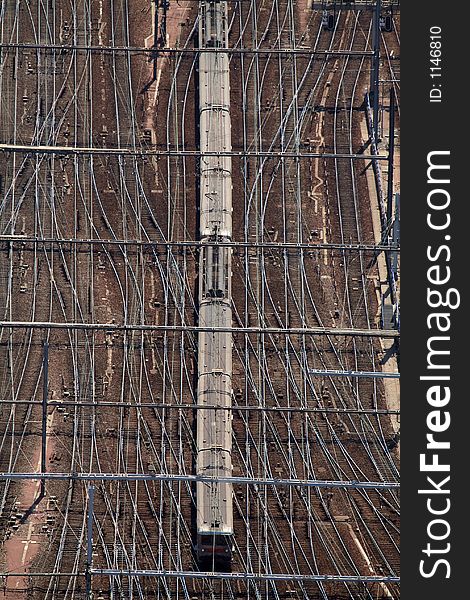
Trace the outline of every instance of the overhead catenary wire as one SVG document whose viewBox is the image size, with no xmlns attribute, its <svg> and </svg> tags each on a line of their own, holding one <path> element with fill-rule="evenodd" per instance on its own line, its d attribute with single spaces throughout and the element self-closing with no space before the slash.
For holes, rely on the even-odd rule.
<svg viewBox="0 0 470 600">
<path fill-rule="evenodd" d="M 109 157 L 94 152 L 65 155 L 11 151 L 2 155 L 8 168 L 0 230 L 13 238 L 0 238 L 0 247 L 6 262 L 8 303 L 0 347 L 16 370 L 0 391 L 6 401 L 2 416 L 13 439 L 11 459 L 15 472 L 36 418 L 34 375 L 34 357 L 43 336 L 63 368 L 64 380 L 57 380 L 58 368 L 53 369 L 48 408 L 55 413 L 47 438 L 62 452 L 58 473 L 109 472 L 111 463 L 123 476 L 149 472 L 189 475 L 194 442 L 191 382 L 197 329 L 188 329 L 194 322 L 194 255 L 204 245 L 193 242 L 192 172 L 199 155 L 191 154 L 192 74 L 199 51 L 147 52 L 162 72 L 158 109 L 163 156 L 141 153 L 158 147 L 139 140 L 140 117 L 134 77 L 143 54 L 118 50 L 131 47 L 127 2 L 114 0 L 103 8 L 111 37 L 102 39 L 103 52 L 87 49 L 101 34 L 94 29 L 95 8 L 73 0 L 73 12 L 85 17 L 72 23 L 73 51 L 44 47 L 61 45 L 56 29 L 48 33 L 43 15 L 32 55 L 41 57 L 40 70 L 26 77 L 39 83 L 32 146 L 94 148 L 100 145 L 100 112 L 107 112 Z M 318 176 L 324 177 L 332 200 L 331 176 L 322 172 L 336 159 L 366 167 L 370 157 L 351 158 L 360 145 L 334 156 L 300 146 L 310 119 L 324 116 L 327 130 L 329 109 L 346 115 L 345 105 L 319 102 L 334 61 L 351 60 L 351 68 L 367 61 L 366 19 L 361 17 L 356 33 L 342 14 L 333 33 L 324 33 L 313 10 L 299 26 L 291 0 L 275 0 L 262 12 L 255 0 L 232 5 L 231 43 L 241 51 L 230 53 L 234 94 L 240 89 L 243 154 L 233 160 L 243 166 L 237 217 L 247 225 L 234 242 L 219 245 L 235 250 L 237 283 L 247 287 L 234 303 L 235 412 L 234 460 L 238 474 L 259 475 L 265 481 L 280 480 L 398 482 L 387 444 L 393 442 L 387 429 L 382 436 L 377 422 L 388 423 L 388 414 L 379 380 L 371 398 L 367 381 L 359 386 L 348 377 L 313 376 L 307 369 L 372 372 L 379 337 L 352 345 L 351 330 L 364 330 L 361 318 L 352 327 L 340 302 L 340 315 L 327 315 L 328 277 L 333 275 L 338 299 L 346 287 L 338 274 L 342 256 L 348 256 L 348 273 L 359 255 L 364 255 L 365 276 L 373 278 L 366 252 L 393 250 L 386 245 L 338 238 L 334 231 L 335 214 L 310 245 L 314 200 L 302 196 L 310 187 L 309 164 L 319 163 Z M 349 580 L 299 579 L 290 583 L 300 597 L 332 598 L 336 589 L 350 595 L 360 587 L 365 599 L 395 591 L 397 488 L 334 488 L 331 500 L 327 488 L 239 485 L 247 490 L 234 498 L 237 514 L 236 573 L 249 576 L 241 579 L 203 578 L 196 583 L 208 594 L 234 599 L 241 588 L 248 600 L 283 597 L 283 580 L 269 575 L 345 573 Z M 94 540 L 95 564 L 109 571 L 100 577 L 114 593 L 145 599 L 145 587 L 163 599 L 190 599 L 193 579 L 177 573 L 193 573 L 191 520 L 192 480 L 124 480 L 97 482 Z M 48 491 L 69 486 L 55 524 L 57 553 L 44 596 L 78 595 L 83 558 L 82 485 L 74 480 L 47 481 Z M 368 569 L 354 553 L 355 541 L 334 518 L 345 513 L 374 569 L 380 564 L 390 580 L 357 581 Z M 20 57 L 20 46 L 7 48 L 8 42 L 24 36 L 8 35 L 8 18 L 1 39 L 5 61 Z M 26 266 L 26 294 L 17 294 L 19 255 Z M 28 131 L 15 115 L 16 141 L 29 145 Z M 191 19 L 180 40 L 182 51 L 190 44 L 195 30 Z M 9 106 L 8 61 L 0 77 L 1 90 Z M 85 328 L 37 327 L 38 322 L 55 324 L 84 323 Z M 17 67 L 16 95 L 22 108 L 22 75 Z M 343 84 L 332 78 L 331 90 L 343 85 L 345 97 L 350 93 L 347 73 Z M 105 76 L 106 111 L 101 110 L 100 78 Z M 32 309 L 26 316 L 16 307 L 30 298 Z M 61 138 L 71 111 L 73 115 L 68 141 Z M 162 187 L 156 215 L 153 189 Z M 63 193 L 62 176 L 68 178 L 70 194 Z M 357 38 L 353 53 L 348 52 L 350 38 Z M 62 76 L 60 60 L 72 69 Z M 113 296 L 105 302 L 104 281 Z M 275 100 L 270 107 L 262 103 L 269 95 Z M 64 82 L 68 86 L 61 100 L 58 96 Z M 32 327 L 7 325 L 29 321 Z M 18 235 L 24 226 L 29 242 Z M 158 183 L 147 173 L 154 167 Z M 120 83 L 113 91 L 111 76 Z M 153 576 L 166 571 L 176 576 Z M 72 573 L 67 582 L 60 573 Z"/>
</svg>

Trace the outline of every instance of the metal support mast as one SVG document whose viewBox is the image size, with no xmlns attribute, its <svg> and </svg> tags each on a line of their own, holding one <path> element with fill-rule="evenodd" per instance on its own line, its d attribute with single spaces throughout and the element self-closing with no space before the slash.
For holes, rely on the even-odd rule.
<svg viewBox="0 0 470 600">
<path fill-rule="evenodd" d="M 86 586 L 86 600 L 92 600 L 92 561 L 93 539 L 93 530 L 92 532 L 93 524 L 94 500 L 94 493 L 95 489 L 93 485 L 88 486 L 88 499 L 87 532 L 87 552 L 85 574 Z"/>
<path fill-rule="evenodd" d="M 389 137 L 389 154 L 388 171 L 387 194 L 387 221 L 389 227 L 391 223 L 393 214 L 393 202 L 394 164 L 395 136 L 395 96 L 393 88 L 390 88 L 390 92 Z"/>
<path fill-rule="evenodd" d="M 373 128 L 376 142 L 378 141 L 379 103 L 379 81 L 380 59 L 380 28 L 381 0 L 377 0 L 374 14 L 373 27 L 373 54 L 371 74 L 370 85 L 370 95 L 372 99 L 373 121 Z"/>
</svg>

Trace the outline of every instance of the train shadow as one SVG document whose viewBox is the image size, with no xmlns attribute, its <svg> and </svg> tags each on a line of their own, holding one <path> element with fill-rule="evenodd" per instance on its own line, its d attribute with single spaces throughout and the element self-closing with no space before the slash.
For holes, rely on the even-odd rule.
<svg viewBox="0 0 470 600">
<path fill-rule="evenodd" d="M 26 509 L 23 515 L 19 521 L 20 526 L 21 525 L 25 523 L 29 517 L 33 514 L 35 509 L 45 497 L 45 491 L 41 485 L 41 488 L 38 495 L 34 500 L 32 504 Z"/>
<path fill-rule="evenodd" d="M 199 559 L 198 563 L 201 571 L 205 572 L 228 573 L 232 573 L 232 564 L 230 560 L 218 559 L 214 560 L 213 558 L 209 557 L 210 558 Z"/>
</svg>

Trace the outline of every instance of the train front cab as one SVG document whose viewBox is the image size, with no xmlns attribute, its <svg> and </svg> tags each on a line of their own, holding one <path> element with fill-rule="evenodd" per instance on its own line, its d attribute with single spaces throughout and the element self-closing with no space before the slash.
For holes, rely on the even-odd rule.
<svg viewBox="0 0 470 600">
<path fill-rule="evenodd" d="M 202 570 L 229 572 L 231 564 L 233 552 L 233 542 L 231 534 L 223 533 L 199 532 L 197 540 L 197 556 L 199 564 Z"/>
</svg>

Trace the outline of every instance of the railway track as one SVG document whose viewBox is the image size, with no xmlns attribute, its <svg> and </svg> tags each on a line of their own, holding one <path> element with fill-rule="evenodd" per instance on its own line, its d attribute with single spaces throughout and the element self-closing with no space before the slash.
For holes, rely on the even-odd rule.
<svg viewBox="0 0 470 600">
<path fill-rule="evenodd" d="M 0 351 L 10 368 L 1 380 L 3 398 L 41 398 L 43 337 L 49 341 L 49 398 L 94 401 L 96 406 L 49 410 L 49 470 L 80 471 L 194 473 L 196 414 L 176 408 L 99 408 L 100 401 L 187 404 L 195 401 L 196 340 L 192 332 L 129 332 L 115 338 L 111 332 L 46 332 L 3 330 Z M 371 243 L 370 204 L 361 169 L 353 160 L 298 161 L 288 157 L 234 156 L 234 239 L 247 243 L 282 242 L 312 243 L 312 252 L 258 247 L 233 252 L 233 321 L 244 327 L 373 326 L 377 310 L 371 254 L 314 249 L 315 242 Z M 195 127 L 197 55 L 158 56 L 156 69 L 159 79 L 142 92 L 152 75 L 152 67 L 143 56 L 33 50 L 23 56 L 14 48 L 3 51 L 0 73 L 3 119 L 2 141 L 26 144 L 145 148 L 151 142 L 170 150 L 197 148 L 198 132 Z M 66 158 L 38 154 L 29 158 L 12 153 L 1 167 L 1 232 L 56 238 L 156 241 L 197 239 L 197 159 L 187 155 L 157 158 L 76 155 Z M 0 277 L 6 291 L 0 299 L 3 320 L 83 321 L 178 325 L 196 325 L 197 250 L 126 247 L 63 251 L 61 247 L 2 250 Z M 304 490 L 234 485 L 234 572 L 380 575 L 398 572 L 398 501 L 394 492 Z M 355 153 L 360 146 L 361 96 L 367 80 L 366 58 L 237 54 L 230 58 L 233 136 L 245 152 L 320 150 Z M 392 433 L 387 416 L 317 414 L 234 410 L 233 473 L 248 476 L 388 480 L 397 478 L 396 456 L 387 447 Z M 233 351 L 233 386 L 236 403 L 263 407 L 386 408 L 383 388 L 377 383 L 311 377 L 309 368 L 378 370 L 381 352 L 375 342 L 328 337 L 235 333 Z M 197 570 L 193 549 L 195 488 L 185 482 L 112 482 L 95 487 L 94 564 L 106 569 Z M 54 2 L 7 3 L 0 41 L 105 46 L 141 46 L 152 25 L 145 2 L 127 0 Z M 299 0 L 250 1 L 230 4 L 230 47 L 241 48 L 370 49 L 370 14 L 340 12 L 332 33 L 321 28 L 321 15 Z M 98 598 L 279 598 L 397 598 L 397 587 L 386 584 L 193 580 L 146 577 L 95 576 L 92 587 Z M 85 568 L 87 492 L 81 483 L 50 482 L 35 514 L 36 541 L 46 551 L 31 555 L 31 571 L 83 572 Z M 14 404 L 2 406 L 1 470 L 26 470 L 40 438 L 40 408 Z M 2 484 L 0 508 L 4 566 L 8 569 L 8 542 L 24 540 L 27 526 L 12 527 L 11 517 L 27 508 L 26 483 Z M 83 577 L 18 580 L 17 598 L 28 585 L 33 598 L 84 598 Z M 189 1 L 183 18 L 166 23 L 170 44 L 195 48 L 197 4 Z M 398 80 L 394 57 L 399 51 L 399 25 L 381 39 L 391 80 Z"/>
</svg>

